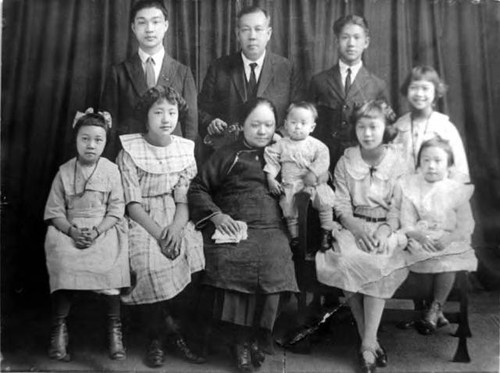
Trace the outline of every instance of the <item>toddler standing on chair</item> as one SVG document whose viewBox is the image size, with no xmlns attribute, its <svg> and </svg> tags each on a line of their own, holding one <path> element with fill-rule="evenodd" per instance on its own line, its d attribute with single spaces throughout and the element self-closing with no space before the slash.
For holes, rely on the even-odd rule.
<svg viewBox="0 0 500 373">
<path fill-rule="evenodd" d="M 319 211 L 320 224 L 322 232 L 321 243 L 321 250 L 328 250 L 332 242 L 332 230 L 334 226 L 333 217 L 333 207 L 335 196 L 333 191 L 319 176 L 327 174 L 330 163 L 329 151 L 326 145 L 320 141 L 310 136 L 316 125 L 317 111 L 313 104 L 307 102 L 291 103 L 288 109 L 285 124 L 286 136 L 265 149 L 264 156 L 266 163 L 264 170 L 266 172 L 269 188 L 272 194 L 281 195 L 280 204 L 286 219 L 291 239 L 292 250 L 298 243 L 298 212 L 294 195 L 301 190 L 311 194 L 312 206 Z M 276 178 L 280 171 L 282 183 L 277 182 Z"/>
</svg>

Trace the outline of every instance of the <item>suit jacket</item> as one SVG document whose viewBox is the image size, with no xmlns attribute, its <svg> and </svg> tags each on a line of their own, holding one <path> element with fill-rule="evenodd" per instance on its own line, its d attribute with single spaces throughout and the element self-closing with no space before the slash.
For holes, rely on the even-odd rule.
<svg viewBox="0 0 500 373">
<path fill-rule="evenodd" d="M 141 60 L 137 52 L 128 59 L 110 68 L 107 75 L 105 86 L 101 99 L 100 108 L 108 111 L 112 114 L 113 125 L 105 155 L 114 160 L 120 148 L 119 135 L 140 132 L 144 132 L 145 123 L 135 115 L 135 108 L 140 98 L 147 90 L 147 86 Z M 157 85 L 170 86 L 180 93 L 186 101 L 188 106 L 188 112 L 183 122 L 176 127 L 173 134 L 193 140 L 197 137 L 198 128 L 197 111 L 197 91 L 192 73 L 188 67 L 180 63 L 165 53 L 160 74 L 157 81 Z"/>
<path fill-rule="evenodd" d="M 198 97 L 199 104 L 200 134 L 205 137 L 208 124 L 215 118 L 219 118 L 230 125 L 238 121 L 238 114 L 243 103 L 247 101 L 246 82 L 241 52 L 218 58 L 209 68 L 203 83 L 202 89 Z M 268 52 L 265 57 L 258 84 L 257 97 L 262 97 L 271 100 L 276 107 L 278 116 L 278 126 L 282 124 L 289 102 L 301 99 L 303 92 L 303 81 L 289 60 L 281 56 Z"/>
<path fill-rule="evenodd" d="M 354 108 L 361 105 L 367 101 L 375 99 L 385 99 L 388 103 L 388 96 L 385 82 L 370 72 L 363 65 L 355 78 L 346 96 L 341 78 L 339 65 L 337 64 L 331 68 L 313 76 L 310 85 L 308 99 L 316 104 L 318 111 L 317 124 L 313 135 L 327 145 L 330 150 L 331 160 L 330 169 L 333 170 L 338 160 L 346 148 L 356 142 L 351 138 L 352 128 L 350 118 Z"/>
</svg>

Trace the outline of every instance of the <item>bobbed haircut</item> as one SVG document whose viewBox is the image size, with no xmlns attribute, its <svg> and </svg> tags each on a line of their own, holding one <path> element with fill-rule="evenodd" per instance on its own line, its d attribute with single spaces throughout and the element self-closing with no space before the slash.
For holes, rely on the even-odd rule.
<svg viewBox="0 0 500 373">
<path fill-rule="evenodd" d="M 107 136 L 109 131 L 109 127 L 106 123 L 104 116 L 98 113 L 87 113 L 80 117 L 73 128 L 73 135 L 75 142 L 81 127 L 92 126 L 100 127 L 104 129 Z"/>
<path fill-rule="evenodd" d="M 396 119 L 396 115 L 390 105 L 384 100 L 378 99 L 376 100 L 370 100 L 359 106 L 355 107 L 350 119 L 351 127 L 351 136 L 353 140 L 358 141 L 356 133 L 356 126 L 358 121 L 363 118 L 376 119 L 383 119 L 385 126 L 382 143 L 386 144 L 393 140 L 397 136 L 397 131 L 393 124 Z"/>
<path fill-rule="evenodd" d="M 260 106 L 268 106 L 272 110 L 276 123 L 277 121 L 277 113 L 275 105 L 269 100 L 261 97 L 259 97 L 246 101 L 240 108 L 238 118 L 239 127 L 243 128 L 244 124 L 246 120 L 255 109 Z"/>
<path fill-rule="evenodd" d="M 417 165 L 416 167 L 419 168 L 421 164 L 421 156 L 424 150 L 428 148 L 436 147 L 442 149 L 447 154 L 448 158 L 448 167 L 454 166 L 454 156 L 452 147 L 448 141 L 438 136 L 432 138 L 423 142 L 418 152 Z"/>
<path fill-rule="evenodd" d="M 236 25 L 238 29 L 240 22 L 240 21 L 243 16 L 250 14 L 259 13 L 263 13 L 268 21 L 269 26 L 271 22 L 271 18 L 269 13 L 264 9 L 258 6 L 249 6 L 242 8 L 238 13 L 236 19 Z"/>
<path fill-rule="evenodd" d="M 430 82 L 434 84 L 435 90 L 435 101 L 439 98 L 443 97 L 447 90 L 447 87 L 443 81 L 442 81 L 437 72 L 433 67 L 425 65 L 420 65 L 414 67 L 408 75 L 402 85 L 400 91 L 402 95 L 407 96 L 409 87 L 413 81 L 425 80 Z"/>
<path fill-rule="evenodd" d="M 350 14 L 341 17 L 336 20 L 333 26 L 333 30 L 335 37 L 339 37 L 343 29 L 346 25 L 351 24 L 359 26 L 364 29 L 366 36 L 369 36 L 369 30 L 368 23 L 364 17 L 358 15 Z"/>
<path fill-rule="evenodd" d="M 183 122 L 187 114 L 188 106 L 184 99 L 176 90 L 171 87 L 167 87 L 162 85 L 158 85 L 147 90 L 140 99 L 135 108 L 135 112 L 136 118 L 142 121 L 146 126 L 148 121 L 148 115 L 149 111 L 154 104 L 159 102 L 166 101 L 173 105 L 177 105 L 179 114 L 179 123 Z"/>
<path fill-rule="evenodd" d="M 155 8 L 161 10 L 165 18 L 165 20 L 168 20 L 168 12 L 164 4 L 161 0 L 137 0 L 133 5 L 130 12 L 130 23 L 134 23 L 135 18 L 138 12 L 143 9 L 150 8 Z"/>
<path fill-rule="evenodd" d="M 288 116 L 292 110 L 299 108 L 300 108 L 307 110 L 309 110 L 312 114 L 315 121 L 318 117 L 318 113 L 316 108 L 314 104 L 310 102 L 304 101 L 300 101 L 298 102 L 292 102 L 289 106 L 286 112 L 286 116 Z"/>
</svg>

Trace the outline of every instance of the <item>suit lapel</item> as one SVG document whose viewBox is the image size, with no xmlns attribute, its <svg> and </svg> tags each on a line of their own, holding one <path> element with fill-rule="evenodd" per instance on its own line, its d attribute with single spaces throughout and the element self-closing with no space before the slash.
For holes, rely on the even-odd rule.
<svg viewBox="0 0 500 373">
<path fill-rule="evenodd" d="M 246 93 L 246 87 L 244 71 L 243 66 L 243 62 L 240 53 L 235 53 L 231 62 L 231 78 L 242 101 L 245 102 L 247 94 Z"/>
<path fill-rule="evenodd" d="M 128 73 L 133 86 L 136 91 L 140 95 L 147 90 L 146 80 L 145 78 L 144 71 L 142 67 L 142 63 L 138 54 L 139 53 L 135 53 L 130 59 L 125 62 L 125 67 Z"/>
<path fill-rule="evenodd" d="M 174 60 L 166 53 L 165 53 L 161 68 L 160 75 L 157 81 L 157 85 L 170 86 L 175 76 L 176 70 L 174 64 Z"/>
<path fill-rule="evenodd" d="M 334 66 L 333 66 L 328 75 L 328 79 L 327 81 L 330 86 L 337 96 L 343 99 L 345 97 L 343 85 L 341 81 L 340 69 L 338 64 Z"/>
<path fill-rule="evenodd" d="M 369 77 L 369 73 L 368 72 L 363 65 L 360 70 L 358 72 L 354 80 L 348 93 L 348 98 L 352 98 L 357 96 L 361 96 L 363 102 L 366 101 L 364 97 L 364 87 L 367 83 Z"/>
<path fill-rule="evenodd" d="M 267 54 L 264 61 L 259 79 L 258 87 L 257 92 L 257 97 L 262 97 L 264 93 L 272 79 L 274 75 L 274 59 L 271 53 L 267 52 Z"/>
</svg>

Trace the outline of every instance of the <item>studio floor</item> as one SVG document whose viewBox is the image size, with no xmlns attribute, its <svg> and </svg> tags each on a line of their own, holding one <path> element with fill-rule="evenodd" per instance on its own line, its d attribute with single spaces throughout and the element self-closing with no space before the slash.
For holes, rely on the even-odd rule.
<svg viewBox="0 0 500 373">
<path fill-rule="evenodd" d="M 150 372 L 237 372 L 228 350 L 223 342 L 214 338 L 206 364 L 194 365 L 186 362 L 174 353 L 169 353 L 163 368 L 151 369 L 144 364 L 145 338 L 137 328 L 127 329 L 125 335 L 128 356 L 125 361 L 116 362 L 109 360 L 106 353 L 103 326 L 98 317 L 87 317 L 77 310 L 69 319 L 71 362 L 58 362 L 49 359 L 46 354 L 49 329 L 49 319 L 47 309 L 35 310 L 28 307 L 2 321 L 2 355 L 1 370 L 7 372 Z M 468 363 L 455 363 L 451 361 L 459 340 L 451 335 L 457 329 L 455 324 L 439 329 L 434 336 L 422 336 L 413 329 L 403 330 L 397 328 L 395 324 L 406 317 L 404 309 L 411 309 L 412 304 L 407 301 L 391 300 L 387 305 L 379 335 L 380 342 L 388 351 L 389 365 L 385 368 L 380 368 L 378 372 L 499 372 L 500 291 L 485 290 L 478 282 L 471 284 L 469 309 L 472 338 L 468 339 L 468 349 L 472 361 Z M 326 330 L 310 339 L 311 351 L 307 354 L 294 352 L 276 347 L 275 355 L 268 355 L 264 364 L 258 371 L 263 373 L 272 372 L 355 372 L 357 364 L 355 329 L 349 322 L 334 319 Z M 286 310 L 276 325 L 275 336 L 280 337 L 291 324 L 293 305 Z M 452 309 L 457 305 L 449 304 Z"/>
</svg>

